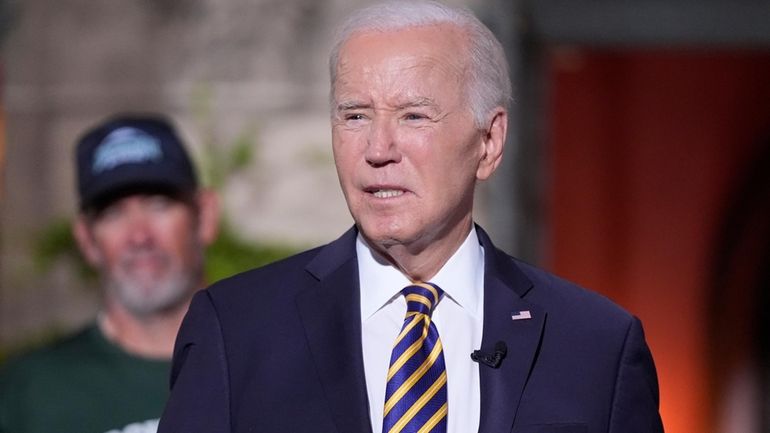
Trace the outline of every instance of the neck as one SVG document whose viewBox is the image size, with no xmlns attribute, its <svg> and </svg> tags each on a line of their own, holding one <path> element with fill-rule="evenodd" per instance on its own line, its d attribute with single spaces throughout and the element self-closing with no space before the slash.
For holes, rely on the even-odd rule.
<svg viewBox="0 0 770 433">
<path fill-rule="evenodd" d="M 401 243 L 369 243 L 381 254 L 404 274 L 413 281 L 428 281 L 435 276 L 458 249 L 466 239 L 472 227 L 472 220 L 469 218 L 454 230 L 449 230 L 443 235 L 431 238 L 429 242 L 421 244 L 417 242 L 409 244 Z"/>
<path fill-rule="evenodd" d="M 98 324 L 101 331 L 106 338 L 127 352 L 142 357 L 158 359 L 168 359 L 172 357 L 174 343 L 182 320 L 187 310 L 188 302 L 170 310 L 144 317 L 138 317 L 132 314 L 120 305 L 108 302 L 99 317 Z"/>
</svg>

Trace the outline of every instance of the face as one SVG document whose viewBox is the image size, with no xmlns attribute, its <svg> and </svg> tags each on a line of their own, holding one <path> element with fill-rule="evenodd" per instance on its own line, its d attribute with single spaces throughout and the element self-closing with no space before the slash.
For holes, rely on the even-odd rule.
<svg viewBox="0 0 770 433">
<path fill-rule="evenodd" d="M 116 200 L 87 220 L 83 217 L 80 222 L 80 231 L 77 235 L 82 249 L 90 263 L 97 268 L 105 281 L 108 300 L 118 303 L 136 316 L 145 316 L 171 309 L 186 302 L 201 282 L 203 262 L 203 247 L 205 240 L 201 235 L 199 218 L 192 206 L 163 195 L 141 195 L 132 195 Z"/>
<path fill-rule="evenodd" d="M 342 189 L 353 218 L 368 241 L 383 250 L 401 244 L 416 253 L 451 238 L 464 238 L 470 229 L 474 187 L 477 181 L 486 179 L 498 164 L 503 140 L 490 140 L 490 130 L 476 127 L 466 96 L 465 37 L 461 30 L 449 25 L 434 25 L 380 33 L 374 32 L 354 34 L 341 48 L 333 96 L 332 129 L 334 157 Z M 505 119 L 505 112 L 501 110 L 489 119 Z M 501 133 L 498 124 L 495 134 Z"/>
</svg>

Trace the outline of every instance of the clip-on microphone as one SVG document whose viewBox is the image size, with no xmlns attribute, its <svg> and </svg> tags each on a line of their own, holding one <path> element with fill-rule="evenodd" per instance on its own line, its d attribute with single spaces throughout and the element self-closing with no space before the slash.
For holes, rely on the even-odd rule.
<svg viewBox="0 0 770 433">
<path fill-rule="evenodd" d="M 499 341 L 495 344 L 494 353 L 486 353 L 479 350 L 475 350 L 470 355 L 472 360 L 492 368 L 497 368 L 500 366 L 503 359 L 507 353 L 507 347 L 504 341 Z"/>
</svg>

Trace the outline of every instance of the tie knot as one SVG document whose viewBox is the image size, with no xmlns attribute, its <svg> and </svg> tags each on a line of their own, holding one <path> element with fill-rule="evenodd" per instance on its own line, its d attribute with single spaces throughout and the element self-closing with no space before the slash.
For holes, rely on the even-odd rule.
<svg viewBox="0 0 770 433">
<path fill-rule="evenodd" d="M 415 312 L 430 315 L 444 292 L 438 286 L 432 283 L 425 283 L 419 282 L 406 287 L 402 289 L 402 293 L 405 297 L 407 302 L 407 312 Z"/>
</svg>

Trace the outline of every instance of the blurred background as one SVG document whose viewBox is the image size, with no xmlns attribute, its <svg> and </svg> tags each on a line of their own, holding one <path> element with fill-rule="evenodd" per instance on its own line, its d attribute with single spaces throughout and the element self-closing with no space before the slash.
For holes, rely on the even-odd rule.
<svg viewBox="0 0 770 433">
<path fill-rule="evenodd" d="M 767 1 L 687 0 L 456 0 L 449 3 L 469 6 L 494 30 L 507 49 L 516 93 L 504 165 L 492 180 L 480 188 L 476 217 L 504 250 L 608 296 L 641 318 L 658 368 L 663 421 L 668 433 L 770 433 L 770 262 L 770 5 Z M 339 18 L 369 0 L 0 0 L 0 171 L 0 356 L 79 326 L 93 317 L 98 301 L 94 280 L 82 268 L 67 229 L 76 208 L 72 151 L 80 132 L 116 111 L 158 111 L 171 116 L 188 142 L 207 183 L 221 191 L 225 206 L 225 237 L 210 251 L 209 278 L 213 280 L 305 248 L 333 240 L 352 224 L 337 183 L 330 147 L 327 57 L 334 24 Z"/>
</svg>

